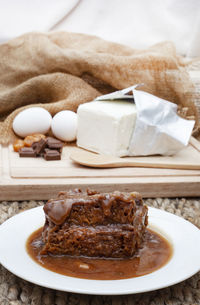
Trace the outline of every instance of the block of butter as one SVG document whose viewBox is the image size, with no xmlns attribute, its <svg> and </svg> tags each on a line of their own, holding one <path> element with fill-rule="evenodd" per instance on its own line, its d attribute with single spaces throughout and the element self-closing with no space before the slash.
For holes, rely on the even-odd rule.
<svg viewBox="0 0 200 305">
<path fill-rule="evenodd" d="M 131 101 L 124 101 L 116 100 L 114 101 L 95 101 L 83 104 L 79 106 L 77 111 L 78 117 L 77 142 L 78 146 L 91 151 L 103 154 L 112 155 L 120 157 L 128 155 L 129 146 L 135 125 L 137 114 L 136 105 Z"/>
<path fill-rule="evenodd" d="M 186 120 L 177 115 L 177 105 L 141 90 L 135 90 L 139 85 L 135 85 L 128 88 L 105 95 L 97 97 L 95 101 L 78 106 L 78 122 L 77 145 L 88 150 L 99 153 L 121 157 L 127 156 L 169 155 L 172 155 L 187 146 L 195 123 L 195 120 Z"/>
</svg>

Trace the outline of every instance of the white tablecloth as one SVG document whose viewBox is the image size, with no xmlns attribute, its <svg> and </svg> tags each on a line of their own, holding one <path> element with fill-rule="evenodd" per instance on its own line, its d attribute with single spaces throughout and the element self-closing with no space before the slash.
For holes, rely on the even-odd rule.
<svg viewBox="0 0 200 305">
<path fill-rule="evenodd" d="M 125 44 L 135 48 L 145 48 L 153 44 L 166 40 L 170 40 L 175 43 L 178 53 L 189 57 L 196 56 L 200 56 L 200 0 L 151 0 L 52 0 L 5 0 L 0 0 L 0 42 L 4 42 L 14 37 L 29 31 L 41 31 L 62 30 L 85 33 L 99 36 L 105 39 Z"/>
</svg>

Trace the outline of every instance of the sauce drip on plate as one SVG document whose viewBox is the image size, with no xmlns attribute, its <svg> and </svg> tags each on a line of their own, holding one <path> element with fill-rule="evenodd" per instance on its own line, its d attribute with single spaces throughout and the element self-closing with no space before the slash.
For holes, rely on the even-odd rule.
<svg viewBox="0 0 200 305">
<path fill-rule="evenodd" d="M 42 238 L 42 228 L 41 228 L 31 234 L 27 241 L 26 247 L 27 251 L 31 258 L 43 267 L 54 272 L 64 275 L 78 278 L 98 280 L 115 280 L 124 279 L 141 276 L 152 272 L 164 266 L 170 259 L 172 255 L 172 247 L 167 240 L 157 233 L 149 229 L 145 232 L 145 239 L 142 246 L 132 258 L 126 259 L 101 259 L 82 257 L 56 256 L 50 255 L 41 256 L 40 253 L 43 245 Z"/>
</svg>

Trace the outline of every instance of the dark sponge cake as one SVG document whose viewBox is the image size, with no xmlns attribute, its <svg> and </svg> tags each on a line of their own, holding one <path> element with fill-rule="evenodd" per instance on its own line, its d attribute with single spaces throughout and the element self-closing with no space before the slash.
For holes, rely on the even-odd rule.
<svg viewBox="0 0 200 305">
<path fill-rule="evenodd" d="M 42 254 L 50 253 L 54 254 L 76 256 L 100 257 L 111 258 L 124 258 L 133 256 L 135 252 L 141 244 L 143 240 L 145 231 L 147 224 L 147 208 L 143 203 L 141 196 L 137 193 L 124 193 L 120 192 L 106 193 L 100 193 L 90 191 L 84 192 L 77 190 L 66 192 L 61 192 L 56 199 L 51 199 L 45 204 L 44 209 L 46 220 L 43 232 L 43 240 L 45 244 L 43 249 Z"/>
</svg>

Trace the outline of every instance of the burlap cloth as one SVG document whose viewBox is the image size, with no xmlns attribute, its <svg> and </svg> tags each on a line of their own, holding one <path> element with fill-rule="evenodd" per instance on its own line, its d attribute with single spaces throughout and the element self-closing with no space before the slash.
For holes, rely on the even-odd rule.
<svg viewBox="0 0 200 305">
<path fill-rule="evenodd" d="M 128 47 L 108 42 L 96 37 L 79 34 L 62 32 L 49 34 L 35 33 L 27 34 L 0 45 L 0 118 L 1 122 L 0 127 L 0 143 L 6 143 L 11 142 L 14 136 L 11 126 L 14 116 L 24 108 L 34 105 L 42 106 L 50 111 L 52 115 L 63 109 L 76 110 L 79 104 L 93 100 L 96 96 L 139 83 L 145 83 L 144 90 L 178 104 L 180 114 L 188 118 L 196 118 L 195 131 L 199 126 L 197 111 L 193 102 L 195 94 L 195 89 L 185 68 L 185 60 L 177 55 L 173 44 L 168 42 L 156 45 L 146 50 L 134 50 Z"/>
<path fill-rule="evenodd" d="M 2 265 L 0 268 L 0 305 L 83 305 L 154 305 L 196 305 L 200 304 L 200 272 L 183 282 L 170 287 L 155 291 L 139 294 L 123 296 L 96 296 L 82 295 L 52 290 L 35 285 L 25 281 L 8 272 Z M 164 199 L 159 198 L 155 199 L 145 199 L 145 203 L 151 206 L 165 210 L 187 219 L 200 228 L 200 198 L 192 199 L 177 198 L 175 199 Z M 23 201 L 25 202 L 0 202 L 0 223 L 1 223 L 13 215 L 20 212 L 25 209 L 31 208 L 43 204 L 43 202 L 29 201 L 30 202 Z"/>
</svg>

